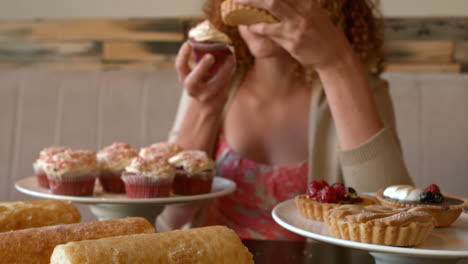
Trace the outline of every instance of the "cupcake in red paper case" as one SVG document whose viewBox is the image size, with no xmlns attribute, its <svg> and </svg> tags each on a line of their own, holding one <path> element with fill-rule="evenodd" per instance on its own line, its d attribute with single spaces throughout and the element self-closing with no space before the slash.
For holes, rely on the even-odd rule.
<svg viewBox="0 0 468 264">
<path fill-rule="evenodd" d="M 90 151 L 80 150 L 74 151 L 68 150 L 66 151 L 55 155 L 49 160 L 48 160 L 44 167 L 49 183 L 50 189 L 53 194 L 76 196 L 89 196 L 93 195 L 95 181 L 98 174 L 98 170 L 96 158 L 96 154 Z"/>
<path fill-rule="evenodd" d="M 128 144 L 126 143 L 116 142 L 111 145 L 104 148 L 97 153 L 97 159 L 99 170 L 99 181 L 102 187 L 105 192 L 120 193 L 125 193 L 125 187 L 123 181 L 121 180 L 121 176 L 125 169 L 125 167 L 129 165 L 131 161 L 134 157 L 138 156 L 137 150 Z"/>
<path fill-rule="evenodd" d="M 46 173 L 45 173 L 43 168 L 47 160 L 51 159 L 53 155 L 66 151 L 71 149 L 59 146 L 52 146 L 44 149 L 40 151 L 38 159 L 33 163 L 33 167 L 38 183 L 39 186 L 45 188 L 49 189 L 49 184 Z"/>
<path fill-rule="evenodd" d="M 161 143 L 156 143 L 149 146 L 141 149 L 139 153 L 139 156 L 145 159 L 153 159 L 162 157 L 163 158 L 167 160 L 171 157 L 175 155 L 183 150 L 181 147 L 174 143 L 168 142 L 159 142 Z"/>
<path fill-rule="evenodd" d="M 195 61 L 198 62 L 208 53 L 214 55 L 215 61 L 209 72 L 211 74 L 217 73 L 216 72 L 224 62 L 228 55 L 232 54 L 232 49 L 230 45 L 231 41 L 228 36 L 216 29 L 207 19 L 189 31 L 189 37 L 193 52 Z"/>
<path fill-rule="evenodd" d="M 207 193 L 211 192 L 212 184 L 215 172 L 215 162 L 207 156 L 206 152 L 195 150 L 184 151 L 170 158 L 168 161 L 176 167 L 176 174 L 173 186 L 173 191 L 175 194 L 186 195 L 193 195 Z"/>
<path fill-rule="evenodd" d="M 128 198 L 148 198 L 165 197 L 169 196 L 175 175 L 175 168 L 163 158 L 147 159 L 140 157 L 134 157 L 131 162 L 130 165 L 125 168 L 125 171 L 122 175 L 122 179 L 125 185 L 126 194 Z"/>
</svg>

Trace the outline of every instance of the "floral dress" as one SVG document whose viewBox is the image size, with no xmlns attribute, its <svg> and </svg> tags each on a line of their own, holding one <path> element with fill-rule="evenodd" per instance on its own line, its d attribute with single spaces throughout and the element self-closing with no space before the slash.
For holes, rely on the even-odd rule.
<svg viewBox="0 0 468 264">
<path fill-rule="evenodd" d="M 216 155 L 217 165 L 217 175 L 227 178 L 233 181 L 237 184 L 237 189 L 234 193 L 214 201 L 210 209 L 207 220 L 207 225 L 212 225 L 216 224 L 225 225 L 235 230 L 242 239 L 290 240 L 300 241 L 304 241 L 304 238 L 289 231 L 283 228 L 274 221 L 271 215 L 272 209 L 278 204 L 306 191 L 308 164 L 305 162 L 293 167 L 281 167 L 272 165 L 262 164 L 246 159 L 230 148 L 222 136 L 219 141 Z"/>
</svg>

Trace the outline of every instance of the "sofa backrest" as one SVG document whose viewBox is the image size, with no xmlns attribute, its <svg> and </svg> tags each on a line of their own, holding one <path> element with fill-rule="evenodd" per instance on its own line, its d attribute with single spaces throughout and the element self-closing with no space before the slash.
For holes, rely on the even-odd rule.
<svg viewBox="0 0 468 264">
<path fill-rule="evenodd" d="M 138 147 L 166 139 L 176 111 L 181 90 L 174 71 L 136 72 L 58 72 L 26 70 L 18 71 L 0 72 L 0 200 L 31 199 L 18 193 L 12 186 L 19 179 L 32 175 L 32 163 L 41 149 L 46 146 L 56 144 L 96 150 L 115 141 L 124 141 Z M 459 74 L 424 74 L 392 73 L 383 76 L 390 81 L 397 120 L 397 124 L 407 164 L 411 174 L 416 183 L 423 186 L 433 183 L 439 184 L 447 191 L 468 197 L 468 120 L 465 116 L 468 112 L 468 76 Z"/>
</svg>

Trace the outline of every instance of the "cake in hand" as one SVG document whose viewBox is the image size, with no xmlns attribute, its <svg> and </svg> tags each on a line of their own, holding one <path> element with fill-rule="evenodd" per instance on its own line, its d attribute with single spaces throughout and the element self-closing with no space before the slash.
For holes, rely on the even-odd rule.
<svg viewBox="0 0 468 264">
<path fill-rule="evenodd" d="M 173 191 L 175 194 L 186 195 L 193 195 L 207 193 L 211 192 L 212 184 L 215 172 L 215 162 L 207 156 L 206 152 L 195 150 L 190 151 L 183 151 L 169 159 L 169 162 L 175 166 L 176 170 L 176 174 L 173 186 Z"/>
<path fill-rule="evenodd" d="M 308 185 L 307 194 L 299 195 L 295 197 L 295 202 L 297 207 L 303 216 L 310 219 L 320 221 L 324 221 L 324 215 L 331 209 L 344 204 L 353 204 L 364 205 L 377 204 L 378 202 L 373 197 L 365 195 L 358 195 L 356 191 L 351 187 L 346 188 L 343 184 L 334 184 L 330 187 L 326 181 L 322 180 L 320 181 L 313 181 Z"/>
<path fill-rule="evenodd" d="M 130 165 L 125 168 L 125 171 L 122 175 L 122 179 L 125 185 L 126 194 L 128 198 L 147 198 L 166 197 L 170 195 L 171 188 L 175 175 L 175 168 L 164 159 L 163 158 L 153 159 L 146 159 L 139 157 L 134 157 L 131 162 Z"/>
<path fill-rule="evenodd" d="M 68 149 L 60 146 L 53 146 L 45 148 L 41 151 L 40 151 L 38 159 L 33 163 L 33 167 L 37 180 L 39 186 L 45 188 L 49 189 L 49 184 L 46 173 L 45 173 L 43 168 L 47 160 L 51 159 L 53 155 L 63 152 L 70 149 Z"/>
<path fill-rule="evenodd" d="M 417 188 L 410 185 L 396 185 L 387 187 L 376 192 L 376 196 L 381 204 L 395 208 L 408 208 L 422 206 L 428 209 L 432 214 L 436 222 L 435 227 L 441 227 L 448 226 L 454 222 L 460 215 L 466 205 L 466 201 L 462 198 L 442 193 L 437 185 L 432 184 L 424 189 Z"/>
<path fill-rule="evenodd" d="M 392 246 L 415 246 L 421 244 L 430 234 L 434 227 L 434 221 L 430 212 L 425 207 L 420 207 L 393 209 L 389 207 L 378 205 L 363 206 L 353 205 L 342 205 L 329 211 L 326 215 L 325 222 L 331 234 L 337 238 L 349 240 L 364 243 Z"/>
<path fill-rule="evenodd" d="M 160 142 L 151 145 L 147 147 L 141 149 L 139 153 L 139 156 L 145 159 L 153 159 L 162 157 L 163 158 L 167 160 L 171 157 L 175 155 L 183 150 L 181 147 L 174 143 L 168 142 Z"/>
<path fill-rule="evenodd" d="M 125 187 L 123 181 L 121 180 L 121 176 L 126 166 L 128 166 L 134 157 L 138 156 L 137 150 L 133 148 L 133 147 L 126 143 L 116 142 L 111 145 L 104 148 L 97 153 L 97 160 L 99 168 L 99 181 L 102 187 L 104 192 L 119 193 L 125 193 Z"/>
<path fill-rule="evenodd" d="M 231 41 L 228 36 L 221 32 L 217 29 L 207 19 L 190 30 L 188 35 L 192 49 L 195 61 L 198 63 L 206 54 L 210 54 L 214 57 L 215 61 L 213 65 L 209 70 L 209 75 L 214 75 L 218 70 L 224 63 L 227 57 L 232 53 L 232 49 L 230 45 Z"/>
<path fill-rule="evenodd" d="M 260 23 L 277 23 L 280 21 L 268 12 L 268 11 L 245 5 L 235 3 L 235 0 L 225 0 L 221 5 L 221 14 L 223 21 L 226 25 L 233 26 L 242 25 L 248 25 Z"/>
<path fill-rule="evenodd" d="M 44 167 L 44 171 L 46 172 L 50 187 L 51 192 L 54 194 L 76 196 L 89 196 L 93 195 L 95 182 L 98 174 L 98 170 L 95 152 L 80 150 L 75 151 L 70 150 L 54 155 L 51 159 L 47 161 Z"/>
</svg>

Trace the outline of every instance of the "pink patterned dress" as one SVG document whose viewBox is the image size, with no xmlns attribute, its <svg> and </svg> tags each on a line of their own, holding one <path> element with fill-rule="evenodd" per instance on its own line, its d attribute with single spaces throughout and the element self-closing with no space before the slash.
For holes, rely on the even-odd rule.
<svg viewBox="0 0 468 264">
<path fill-rule="evenodd" d="M 230 148 L 222 136 L 220 138 L 216 155 L 217 165 L 217 173 L 223 177 L 233 180 L 237 185 L 236 191 L 231 195 L 215 200 L 211 206 L 206 225 L 212 225 L 216 224 L 225 225 L 235 230 L 242 239 L 290 240 L 300 241 L 304 241 L 305 239 L 283 228 L 274 221 L 271 215 L 272 209 L 280 202 L 293 198 L 298 194 L 305 193 L 306 189 L 308 166 L 306 162 L 294 167 L 280 167 L 271 165 L 261 164 L 244 158 Z"/>
</svg>

